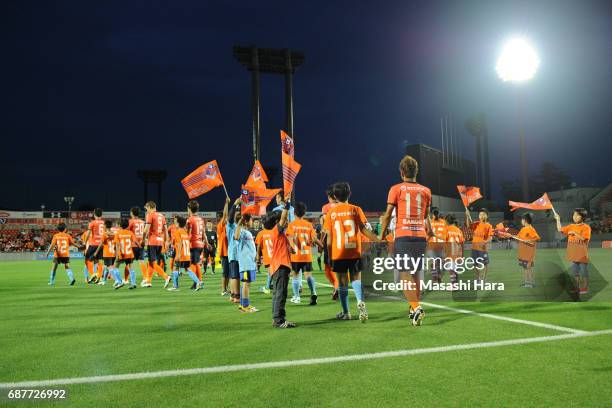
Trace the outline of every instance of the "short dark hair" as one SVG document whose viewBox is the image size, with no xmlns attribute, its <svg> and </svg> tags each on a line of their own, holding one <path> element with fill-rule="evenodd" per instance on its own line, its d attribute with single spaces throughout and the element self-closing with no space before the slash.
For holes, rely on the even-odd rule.
<svg viewBox="0 0 612 408">
<path fill-rule="evenodd" d="M 124 229 L 128 228 L 129 224 L 129 220 L 126 218 L 122 218 L 120 221 L 120 225 L 122 229 Z"/>
<path fill-rule="evenodd" d="M 100 208 L 95 208 L 94 212 L 94 216 L 99 217 L 101 217 L 103 214 L 103 210 Z"/>
<path fill-rule="evenodd" d="M 130 209 L 131 216 L 132 215 L 136 217 L 139 217 L 140 215 L 140 208 L 135 206 Z"/>
<path fill-rule="evenodd" d="M 279 193 L 278 191 L 277 196 L 281 196 L 280 197 L 283 202 L 285 202 L 284 190 L 283 189 L 279 189 Z"/>
<path fill-rule="evenodd" d="M 186 223 L 186 221 L 185 217 L 178 215 L 175 218 L 180 228 L 181 228 L 185 227 Z"/>
<path fill-rule="evenodd" d="M 524 220 L 529 224 L 532 224 L 533 220 L 533 215 L 531 213 L 527 212 L 528 213 L 525 213 L 520 217 Z"/>
<path fill-rule="evenodd" d="M 350 186 L 348 182 L 338 182 L 333 185 L 333 195 L 338 201 L 343 202 L 347 201 L 351 195 L 351 191 Z"/>
<path fill-rule="evenodd" d="M 333 194 L 333 184 L 326 188 L 326 195 L 330 198 L 335 199 L 334 195 Z"/>
<path fill-rule="evenodd" d="M 431 207 L 431 213 L 437 220 L 440 216 L 440 211 L 438 207 Z"/>
<path fill-rule="evenodd" d="M 479 212 L 483 212 L 487 214 L 488 216 L 489 214 L 489 212 L 487 208 L 480 208 Z"/>
<path fill-rule="evenodd" d="M 188 202 L 188 209 L 193 213 L 197 213 L 199 209 L 199 204 L 196 200 L 192 200 Z"/>
<path fill-rule="evenodd" d="M 576 213 L 580 215 L 583 221 L 587 218 L 588 214 L 587 210 L 584 208 L 575 208 L 574 211 L 574 213 Z"/>
<path fill-rule="evenodd" d="M 296 203 L 294 211 L 295 215 L 299 217 L 303 217 L 305 215 L 307 208 L 306 204 L 302 202 L 297 202 L 299 203 Z"/>
<path fill-rule="evenodd" d="M 66 229 L 66 224 L 62 222 L 57 225 L 57 230 L 61 232 L 64 232 Z"/>
<path fill-rule="evenodd" d="M 247 222 L 249 222 L 250 221 L 252 217 L 251 214 L 244 214 L 243 216 L 242 214 L 242 219 L 243 219 Z"/>
<path fill-rule="evenodd" d="M 404 176 L 408 178 L 415 178 L 418 172 L 418 161 L 411 156 L 407 155 L 401 159 L 399 166 L 400 173 Z"/>
<path fill-rule="evenodd" d="M 113 225 L 112 221 L 108 220 L 107 219 L 104 223 L 106 228 L 111 228 Z"/>
<path fill-rule="evenodd" d="M 146 208 L 156 209 L 156 203 L 153 201 L 148 201 L 145 205 Z"/>
<path fill-rule="evenodd" d="M 446 222 L 450 225 L 455 225 L 457 221 L 455 216 L 451 214 L 447 214 L 445 217 Z"/>
<path fill-rule="evenodd" d="M 272 230 L 279 221 L 281 217 L 281 211 L 275 210 L 277 211 L 272 211 L 267 213 L 267 214 L 262 217 L 262 223 L 265 229 Z"/>
</svg>

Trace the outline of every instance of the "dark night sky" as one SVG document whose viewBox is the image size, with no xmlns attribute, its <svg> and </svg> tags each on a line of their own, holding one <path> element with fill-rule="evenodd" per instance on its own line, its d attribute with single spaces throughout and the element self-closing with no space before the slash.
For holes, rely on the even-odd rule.
<svg viewBox="0 0 612 408">
<path fill-rule="evenodd" d="M 165 208 L 183 209 L 186 197 L 178 181 L 199 164 L 217 158 L 231 195 L 236 196 L 251 167 L 250 76 L 232 57 L 232 45 L 256 45 L 263 47 L 303 50 L 307 58 L 294 80 L 296 157 L 304 166 L 298 178 L 298 194 L 315 211 L 324 200 L 323 190 L 330 182 L 345 179 L 353 184 L 353 201 L 372 211 L 384 208 L 388 187 L 397 180 L 397 164 L 405 144 L 421 142 L 440 147 L 439 116 L 450 111 L 457 119 L 457 131 L 464 139 L 463 151 L 473 158 L 474 143 L 461 124 L 468 115 L 483 111 L 489 119 L 493 184 L 499 199 L 498 181 L 518 175 L 517 88 L 499 81 L 493 69 L 504 38 L 517 33 L 529 36 L 543 61 L 535 79 L 520 87 L 525 101 L 530 168 L 535 172 L 543 160 L 551 160 L 569 172 L 578 185 L 603 185 L 611 181 L 609 165 L 612 149 L 612 12 L 609 2 L 425 2 L 361 2 L 353 1 L 291 2 L 153 1 L 90 2 L 86 1 L 42 2 L 15 1 L 4 5 L 0 22 L 2 55 L 1 137 L 3 185 L 0 208 L 37 209 L 41 203 L 56 209 L 64 208 L 63 195 L 76 195 L 76 207 L 87 202 L 115 210 L 142 203 L 142 185 L 135 173 L 138 168 L 166 168 L 169 174 L 164 189 Z M 284 124 L 284 78 L 265 75 L 262 79 L 262 163 L 279 166 L 279 130 Z M 200 198 L 203 209 L 218 209 L 224 197 L 221 188 Z"/>
</svg>

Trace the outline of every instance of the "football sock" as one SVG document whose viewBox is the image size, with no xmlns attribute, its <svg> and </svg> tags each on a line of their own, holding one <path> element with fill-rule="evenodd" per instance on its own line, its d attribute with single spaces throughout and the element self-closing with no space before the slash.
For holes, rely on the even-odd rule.
<svg viewBox="0 0 612 408">
<path fill-rule="evenodd" d="M 328 280 L 333 286 L 336 289 L 338 289 L 338 281 L 336 276 L 333 271 L 332 273 L 331 266 L 327 265 L 325 265 L 325 274 Z"/>
<path fill-rule="evenodd" d="M 298 274 L 298 278 L 299 288 L 303 287 L 302 286 L 303 273 L 301 269 Z"/>
<path fill-rule="evenodd" d="M 94 272 L 94 266 L 92 261 L 86 261 L 85 263 L 87 271 L 88 272 L 87 279 L 91 276 L 93 276 Z"/>
<path fill-rule="evenodd" d="M 360 280 L 354 280 L 351 284 L 354 291 L 355 296 L 358 302 L 364 301 L 363 300 L 362 285 Z"/>
<path fill-rule="evenodd" d="M 73 271 L 70 269 L 66 269 L 67 277 L 68 275 L 69 282 L 72 282 L 74 279 Z"/>
<path fill-rule="evenodd" d="M 130 277 L 130 271 L 127 265 L 124 268 L 124 281 L 128 281 L 128 280 Z"/>
<path fill-rule="evenodd" d="M 134 269 L 129 269 L 129 275 L 130 285 L 132 286 L 136 286 L 136 275 Z"/>
<path fill-rule="evenodd" d="M 267 274 L 266 283 L 265 288 L 269 290 L 270 289 L 271 279 L 271 275 L 269 274 Z"/>
<path fill-rule="evenodd" d="M 105 265 L 103 272 L 102 280 L 105 282 L 107 279 L 109 272 L 107 267 Z"/>
<path fill-rule="evenodd" d="M 142 275 L 142 279 L 145 280 L 146 280 L 147 272 L 147 264 L 143 261 L 139 261 L 140 269 Z"/>
<path fill-rule="evenodd" d="M 199 280 L 201 281 L 202 279 L 202 270 L 199 264 L 195 266 L 197 267 L 196 268 L 195 273 Z"/>
<path fill-rule="evenodd" d="M 298 278 L 292 278 L 292 288 L 294 298 L 299 296 L 299 289 L 300 283 Z"/>
<path fill-rule="evenodd" d="M 316 295 L 316 287 L 315 280 L 313 276 L 311 276 L 307 278 L 307 283 L 312 295 Z"/>
<path fill-rule="evenodd" d="M 193 281 L 197 284 L 200 283 L 200 279 L 198 277 L 192 270 L 187 270 L 188 274 Z"/>
<path fill-rule="evenodd" d="M 348 303 L 348 286 L 341 285 L 340 287 L 339 285 L 339 296 L 341 305 L 344 313 L 348 313 L 349 312 Z"/>
<path fill-rule="evenodd" d="M 177 270 L 176 270 L 172 272 L 172 278 L 173 286 L 174 288 L 178 288 L 179 271 Z"/>
<path fill-rule="evenodd" d="M 115 268 L 111 270 L 111 273 L 114 278 L 115 279 L 117 284 L 121 283 L 122 281 L 121 277 L 117 268 Z"/>
<path fill-rule="evenodd" d="M 98 276 L 98 278 L 102 278 L 103 269 L 102 268 L 102 262 L 98 261 L 97 265 L 97 269 L 96 269 Z"/>
<path fill-rule="evenodd" d="M 52 269 L 50 273 L 49 283 L 52 285 L 53 285 L 55 280 L 55 276 L 56 272 Z"/>
<path fill-rule="evenodd" d="M 153 267 L 154 271 L 158 273 L 158 275 L 162 277 L 165 281 L 166 280 L 168 276 L 167 275 L 159 264 L 154 264 Z"/>
</svg>

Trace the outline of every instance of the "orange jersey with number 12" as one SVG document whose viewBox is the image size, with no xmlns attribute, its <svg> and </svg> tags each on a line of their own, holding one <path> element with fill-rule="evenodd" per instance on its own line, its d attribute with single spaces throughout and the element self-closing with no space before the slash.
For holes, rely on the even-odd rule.
<svg viewBox="0 0 612 408">
<path fill-rule="evenodd" d="M 273 230 L 263 229 L 257 235 L 254 243 L 262 248 L 263 259 L 263 263 L 266 267 L 270 264 L 272 257 L 273 252 L 272 231 Z"/>
<path fill-rule="evenodd" d="M 331 238 L 331 260 L 350 259 L 361 258 L 361 234 L 359 234 L 360 225 L 367 223 L 365 215 L 360 207 L 346 203 L 339 203 L 328 211 L 325 217 L 324 228 Z"/>
<path fill-rule="evenodd" d="M 58 257 L 63 258 L 69 257 L 69 247 L 73 244 L 73 240 L 71 236 L 64 232 L 59 232 L 53 236 L 51 245 L 55 247 L 54 255 L 57 259 Z"/>
<path fill-rule="evenodd" d="M 312 244 L 316 237 L 316 233 L 311 223 L 303 219 L 297 219 L 288 224 L 287 234 L 297 246 L 296 253 L 292 253 L 290 257 L 292 262 L 312 262 Z"/>
</svg>

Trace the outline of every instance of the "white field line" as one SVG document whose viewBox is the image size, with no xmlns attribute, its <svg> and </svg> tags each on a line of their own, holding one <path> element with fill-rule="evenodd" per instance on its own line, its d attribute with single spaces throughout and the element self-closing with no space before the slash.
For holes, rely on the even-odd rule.
<svg viewBox="0 0 612 408">
<path fill-rule="evenodd" d="M 456 308 L 443 305 L 426 302 L 421 302 L 422 305 L 434 308 L 452 311 L 457 313 L 473 315 L 487 318 L 532 326 L 569 333 L 589 333 L 586 331 L 571 328 L 534 321 L 519 319 L 487 313 L 482 313 L 469 310 Z M 391 300 L 399 300 L 396 297 L 379 295 L 375 295 L 375 296 Z M 330 284 L 317 282 L 317 285 L 328 287 L 334 287 Z"/>
<path fill-rule="evenodd" d="M 291 360 L 246 364 L 160 371 L 84 377 L 63 378 L 46 380 L 0 383 L 0 389 L 6 389 L 48 387 L 64 385 L 111 382 L 150 379 L 233 372 L 250 370 L 293 367 L 379 359 L 394 357 L 400 357 L 424 354 L 497 347 L 556 341 L 584 337 L 612 334 L 612 329 L 590 332 L 572 333 L 550 336 L 527 338 L 453 345 L 437 347 L 382 352 L 296 360 Z"/>
</svg>

